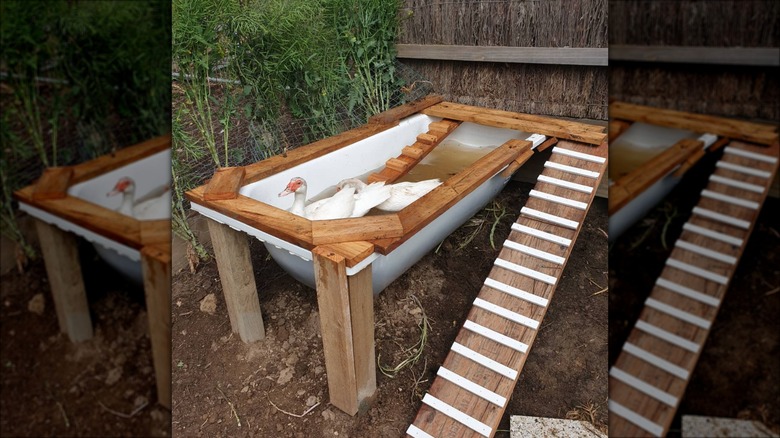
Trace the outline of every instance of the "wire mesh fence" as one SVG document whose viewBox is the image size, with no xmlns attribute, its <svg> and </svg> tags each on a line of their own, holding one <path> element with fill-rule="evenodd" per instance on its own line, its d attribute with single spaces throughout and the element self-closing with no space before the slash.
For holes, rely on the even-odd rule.
<svg viewBox="0 0 780 438">
<path fill-rule="evenodd" d="M 345 131 L 365 124 L 370 116 L 375 114 L 377 108 L 365 101 L 351 103 L 348 95 L 343 95 L 331 104 L 332 112 L 306 117 L 293 117 L 287 111 L 276 118 L 254 118 L 235 114 L 228 126 L 218 120 L 220 105 L 212 106 L 212 121 L 215 126 L 222 126 L 215 136 L 215 148 L 221 157 L 219 161 L 235 167 L 254 163 L 295 148 Z M 205 250 L 198 243 L 189 227 L 187 219 L 191 216 L 189 203 L 183 195 L 186 191 L 206 183 L 218 167 L 215 158 L 205 152 L 205 140 L 191 118 L 180 112 L 187 102 L 180 81 L 189 80 L 182 75 L 174 74 L 173 166 L 174 186 L 173 231 L 191 243 L 202 257 L 206 257 Z M 396 60 L 394 71 L 397 88 L 379 109 L 384 110 L 418 99 L 433 92 L 432 84 L 413 69 Z M 243 85 L 220 69 L 214 69 L 209 76 L 209 86 L 213 95 L 222 97 L 233 88 L 239 88 Z M 225 128 L 229 130 L 229 136 L 223 136 Z M 220 104 L 225 105 L 225 98 L 219 100 Z"/>
</svg>

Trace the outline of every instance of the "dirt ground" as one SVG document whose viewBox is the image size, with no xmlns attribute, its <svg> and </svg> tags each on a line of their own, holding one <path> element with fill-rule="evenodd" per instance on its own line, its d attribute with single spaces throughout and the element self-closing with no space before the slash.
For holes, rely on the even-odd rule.
<svg viewBox="0 0 780 438">
<path fill-rule="evenodd" d="M 173 301 L 173 436 L 179 436 L 400 437 L 413 419 L 440 363 L 444 358 L 498 252 L 490 247 L 489 238 L 493 212 L 484 209 L 376 297 L 374 303 L 376 351 L 379 365 L 394 366 L 406 357 L 404 350 L 416 343 L 420 336 L 418 321 L 422 318 L 417 299 L 432 328 L 420 361 L 391 378 L 377 371 L 377 398 L 368 412 L 351 417 L 329 404 L 315 291 L 295 281 L 269 259 L 263 246 L 254 239 L 250 245 L 267 336 L 264 340 L 247 345 L 231 333 L 215 261 L 202 264 L 194 275 L 187 271 L 174 272 L 172 297 Z M 606 421 L 607 379 L 607 283 L 606 200 L 598 198 L 591 209 L 532 349 L 497 436 L 508 436 L 508 414 L 585 418 L 604 429 Z M 533 185 L 512 181 L 488 208 L 505 205 L 507 213 L 496 228 L 495 243 L 501 245 Z M 218 298 L 215 314 L 200 311 L 200 301 L 212 292 Z M 480 222 L 484 222 L 472 240 L 459 249 Z"/>
<path fill-rule="evenodd" d="M 780 325 L 777 316 L 780 312 L 780 229 L 780 200 L 768 197 L 734 276 L 672 425 L 668 437 L 680 437 L 681 415 L 700 415 L 757 420 L 762 421 L 776 432 L 780 432 Z M 714 166 L 714 157 L 709 157 L 693 169 L 670 195 L 641 221 L 629 230 L 611 247 L 609 257 L 610 287 L 609 364 L 614 363 L 647 297 L 688 217 Z M 664 249 L 661 236 L 667 222 L 666 241 L 668 249 Z"/>
<path fill-rule="evenodd" d="M 31 263 L 22 275 L 15 270 L 0 277 L 0 299 L 2 386 L 0 417 L 0 436 L 170 436 L 170 411 L 156 403 L 155 380 L 144 300 L 143 288 L 124 279 L 98 258 L 90 244 L 81 241 L 80 248 L 81 260 L 94 328 L 94 338 L 75 344 L 60 332 L 42 259 Z"/>
</svg>

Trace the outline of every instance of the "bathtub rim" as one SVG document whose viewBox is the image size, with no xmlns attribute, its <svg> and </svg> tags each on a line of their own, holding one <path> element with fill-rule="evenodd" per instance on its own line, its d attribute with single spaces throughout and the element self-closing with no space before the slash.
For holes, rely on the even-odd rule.
<svg viewBox="0 0 780 438">
<path fill-rule="evenodd" d="M 520 155 L 530 150 L 534 143 L 526 140 L 511 139 L 489 152 L 462 171 L 446 180 L 438 187 L 399 212 L 376 216 L 358 218 L 312 221 L 258 200 L 238 193 L 240 189 L 257 181 L 246 182 L 240 179 L 234 183 L 235 197 L 231 199 L 206 200 L 205 195 L 208 185 L 201 186 L 186 193 L 192 208 L 208 217 L 213 213 L 219 214 L 220 222 L 252 235 L 256 234 L 260 240 L 277 242 L 273 244 L 303 258 L 311 258 L 311 249 L 321 245 L 335 245 L 352 242 L 366 242 L 373 246 L 371 254 L 387 255 L 418 232 L 448 208 L 469 194 L 484 182 L 502 171 Z M 357 229 L 361 228 L 370 229 L 370 225 L 377 221 L 394 227 L 382 235 L 372 238 L 360 238 L 348 237 L 338 241 L 324 241 L 316 235 L 318 229 L 348 226 Z M 265 214 L 277 223 L 293 224 L 286 229 L 278 229 L 240 211 L 235 211 L 231 207 L 244 210 L 251 209 L 261 215 Z M 370 255 L 362 255 L 348 260 L 348 268 L 364 267 L 374 261 L 365 259 Z M 422 217 L 415 213 L 433 199 L 438 209 Z M 325 153 L 329 154 L 368 138 L 360 133 L 353 140 Z M 480 172 L 477 179 L 467 186 L 457 185 L 458 181 L 476 172 Z M 278 171 L 288 170 L 325 154 L 319 154 L 290 166 L 280 165 Z M 400 126 L 397 121 L 390 126 L 380 128 L 377 133 Z M 226 168 L 230 172 L 237 168 Z M 502 128 L 511 131 L 518 131 L 507 128 Z"/>
<path fill-rule="evenodd" d="M 14 192 L 13 196 L 19 203 L 19 209 L 42 221 L 79 235 L 90 241 L 112 250 L 134 261 L 140 262 L 140 250 L 148 245 L 170 244 L 171 219 L 141 221 L 67 193 L 70 188 L 159 153 L 171 149 L 171 134 L 166 134 L 142 142 L 76 165 L 46 169 L 38 180 L 32 184 Z M 90 220 L 93 215 L 109 219 L 100 223 Z"/>
</svg>

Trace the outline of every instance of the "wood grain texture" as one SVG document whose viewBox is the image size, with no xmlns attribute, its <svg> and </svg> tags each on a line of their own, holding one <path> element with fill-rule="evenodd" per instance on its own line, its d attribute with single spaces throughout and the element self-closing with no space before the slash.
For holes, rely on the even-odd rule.
<svg viewBox="0 0 780 438">
<path fill-rule="evenodd" d="M 403 235 L 397 238 L 374 240 L 377 252 L 387 254 L 402 244 L 452 206 L 469 194 L 486 180 L 494 175 L 530 148 L 531 142 L 516 140 L 510 140 L 478 160 L 466 169 L 451 177 L 441 185 L 425 195 L 399 212 L 398 217 L 403 227 Z"/>
<path fill-rule="evenodd" d="M 52 199 L 33 201 L 32 196 L 33 185 L 15 191 L 14 196 L 19 200 L 25 202 L 110 239 L 135 249 L 140 249 L 143 245 L 140 229 L 140 221 L 75 197 L 70 196 L 60 199 Z"/>
<path fill-rule="evenodd" d="M 437 146 L 453 131 L 460 125 L 460 121 L 446 120 L 430 123 L 428 132 L 420 134 L 416 137 L 416 141 L 413 145 L 405 147 L 399 157 L 389 159 L 386 164 L 386 167 L 380 171 L 369 175 L 367 179 L 368 183 L 383 181 L 387 183 L 392 183 L 405 175 Z M 414 150 L 410 155 L 404 151 Z"/>
<path fill-rule="evenodd" d="M 262 340 L 265 336 L 265 332 L 249 249 L 246 235 L 242 232 L 234 230 L 228 226 L 209 219 L 207 221 L 221 282 L 226 305 L 230 319 L 232 331 L 239 334 L 242 341 L 246 343 Z"/>
<path fill-rule="evenodd" d="M 443 184 L 452 188 L 456 193 L 464 195 L 471 192 L 485 181 L 494 175 L 500 170 L 516 159 L 522 154 L 531 150 L 532 143 L 530 141 L 513 139 L 508 141 L 491 152 L 479 159 L 467 168 L 446 180 Z"/>
<path fill-rule="evenodd" d="M 153 361 L 155 373 L 158 402 L 167 408 L 171 409 L 171 284 L 171 244 L 151 246 L 144 247 L 141 251 L 141 260 L 148 318 Z"/>
<path fill-rule="evenodd" d="M 355 365 L 355 355 L 349 285 L 344 257 L 320 247 L 316 247 L 312 251 L 322 338 L 330 401 L 335 406 L 350 415 L 354 415 L 359 411 L 358 386 Z"/>
<path fill-rule="evenodd" d="M 656 182 L 665 176 L 677 166 L 683 163 L 698 152 L 704 144 L 700 141 L 691 139 L 683 139 L 645 163 L 634 171 L 619 178 L 610 188 L 608 207 L 609 214 L 613 214 L 618 211 Z"/>
<path fill-rule="evenodd" d="M 695 131 L 699 133 L 710 133 L 743 141 L 766 145 L 772 144 L 778 140 L 777 125 L 761 124 L 714 116 L 705 115 L 667 109 L 658 108 L 615 101 L 610 104 L 610 117 L 626 120 Z"/>
<path fill-rule="evenodd" d="M 416 100 L 369 117 L 368 122 L 370 124 L 387 124 L 399 121 L 399 120 L 414 114 L 425 108 L 440 102 L 444 100 L 441 95 L 429 95 Z"/>
<path fill-rule="evenodd" d="M 535 150 L 539 152 L 543 152 L 544 151 L 548 148 L 556 144 L 558 140 L 557 138 L 551 137 L 550 137 L 537 147 Z"/>
<path fill-rule="evenodd" d="M 522 153 L 514 160 L 508 165 L 506 169 L 502 171 L 501 176 L 505 178 L 509 178 L 529 159 L 533 156 L 535 152 L 529 149 Z"/>
<path fill-rule="evenodd" d="M 248 225 L 287 241 L 307 249 L 313 248 L 312 241 L 312 221 L 289 212 L 269 205 L 240 194 L 236 199 L 232 199 L 213 201 L 207 201 L 202 197 L 206 186 L 201 186 L 185 193 L 186 197 L 191 201 L 205 206 Z"/>
<path fill-rule="evenodd" d="M 674 171 L 672 175 L 675 177 L 680 178 L 689 170 L 701 159 L 705 156 L 707 152 L 703 149 L 697 149 L 683 161 L 678 169 Z"/>
<path fill-rule="evenodd" d="M 376 377 L 376 357 L 374 333 L 374 319 L 372 273 L 372 266 L 370 265 L 358 273 L 352 276 L 348 276 L 349 300 L 352 328 L 352 337 L 354 353 L 354 361 L 356 384 L 356 397 L 359 412 L 366 412 L 372 402 L 377 388 Z"/>
<path fill-rule="evenodd" d="M 67 196 L 67 190 L 70 185 L 70 182 L 73 175 L 73 167 L 53 167 L 44 169 L 43 173 L 39 179 L 34 185 L 33 195 L 32 196 L 34 200 L 59 199 L 63 198 Z"/>
<path fill-rule="evenodd" d="M 475 46 L 428 44 L 396 44 L 399 59 L 415 59 L 484 62 L 494 62 L 540 64 L 571 65 L 604 66 L 608 64 L 607 48 L 569 47 L 518 47 L 496 46 Z"/>
<path fill-rule="evenodd" d="M 649 298 L 711 324 L 715 319 L 731 279 L 738 265 L 696 253 L 680 242 L 692 244 L 738 260 L 744 251 L 760 211 L 702 197 L 697 205 L 723 214 L 748 220 L 750 225 L 746 230 L 693 214 L 688 223 L 741 239 L 741 245 L 727 243 L 684 229 L 669 257 L 726 278 L 724 284 L 667 264 L 660 275 L 660 279 L 672 282 L 697 292 L 710 301 L 704 302 L 702 298 L 695 299 L 665 287 L 664 283 L 654 285 Z M 639 317 L 640 321 L 652 324 L 698 346 L 697 351 L 690 351 L 661 339 L 635 327 L 628 336 L 628 342 L 679 367 L 688 377 L 694 370 L 710 331 L 710 327 L 697 325 L 646 305 Z M 677 404 L 668 405 L 610 376 L 610 398 L 660 427 L 664 434 L 668 431 L 676 412 Z M 615 367 L 670 395 L 679 401 L 683 398 L 689 379 L 662 369 L 626 351 L 625 346 L 615 363 Z M 766 198 L 772 178 L 760 178 L 737 174 L 717 166 L 713 174 L 764 186 L 763 194 L 732 187 L 710 180 L 706 189 L 762 204 Z M 609 417 L 610 433 L 619 436 L 647 436 L 648 432 L 612 412 Z M 720 161 L 748 166 L 769 172 L 774 176 L 778 166 L 724 153 Z M 780 146 L 776 143 L 768 147 L 734 141 L 728 146 L 776 157 L 780 156 Z"/>
<path fill-rule="evenodd" d="M 618 61 L 630 61 L 668 63 L 701 64 L 738 65 L 747 66 L 780 66 L 780 48 L 766 47 L 718 47 L 696 46 L 646 45 L 609 45 L 609 60 Z"/>
<path fill-rule="evenodd" d="M 15 191 L 13 195 L 16 200 L 29 204 L 107 238 L 135 249 L 139 250 L 145 245 L 170 241 L 170 220 L 160 221 L 140 221 L 76 197 L 67 195 L 67 188 L 71 186 L 170 148 L 171 140 L 170 134 L 154 138 L 136 145 L 121 149 L 110 155 L 105 155 L 93 160 L 69 167 L 46 169 L 37 183 Z"/>
<path fill-rule="evenodd" d="M 35 221 L 48 278 L 61 332 L 67 334 L 71 342 L 79 342 L 92 338 L 93 331 L 78 253 L 77 242 L 75 236 L 56 227 L 36 219 Z"/>
<path fill-rule="evenodd" d="M 522 372 L 528 354 L 532 354 L 532 347 L 538 330 L 517 323 L 475 306 L 468 312 L 467 319 L 527 345 L 529 349 L 525 354 L 463 328 L 456 337 L 455 341 L 516 371 Z M 517 219 L 518 224 L 572 240 L 572 245 L 564 246 L 513 230 L 507 239 L 568 260 L 588 209 L 582 210 L 531 197 L 525 206 L 577 221 L 580 225 L 575 229 L 565 228 L 522 215 Z M 492 428 L 493 437 L 504 412 L 504 408 L 493 404 L 437 376 L 427 392 Z M 452 351 L 446 356 L 442 366 L 480 386 L 507 398 L 511 395 L 517 382 Z M 412 423 L 433 436 L 478 436 L 459 423 L 423 404 Z M 484 285 L 477 294 L 479 298 L 539 322 L 543 321 L 547 308 L 515 297 Z M 555 286 L 513 272 L 495 265 L 487 277 L 548 300 L 553 298 Z M 565 268 L 565 263 L 560 265 L 505 247 L 499 252 L 499 258 L 552 276 L 558 281 Z M 537 190 L 591 204 L 595 191 L 587 194 L 539 182 L 533 187 Z M 550 159 L 565 165 L 575 165 L 604 174 L 607 163 L 599 164 L 553 154 Z M 561 141 L 557 146 L 606 158 L 608 152 L 606 143 L 596 148 L 580 143 Z M 563 176 L 559 170 L 545 168 L 543 174 L 564 179 L 596 188 L 601 177 L 595 179 L 569 174 Z"/>
<path fill-rule="evenodd" d="M 88 180 L 97 176 L 139 160 L 146 157 L 162 151 L 171 147 L 171 135 L 167 134 L 162 136 L 151 139 L 136 145 L 121 149 L 111 154 L 102 156 L 92 160 L 73 166 L 73 175 L 70 181 L 71 185 Z"/>
<path fill-rule="evenodd" d="M 487 111 L 483 108 L 446 102 L 429 107 L 421 112 L 425 114 L 450 119 L 476 123 L 495 127 L 512 129 L 581 142 L 597 145 L 605 140 L 606 134 L 596 131 L 605 129 L 603 127 L 549 118 L 545 121 L 541 120 L 531 120 L 515 113 L 492 110 Z"/>
<path fill-rule="evenodd" d="M 352 242 L 343 242 L 324 245 L 321 245 L 323 249 L 336 253 L 344 257 L 346 266 L 351 268 L 358 264 L 374 252 L 374 244 L 364 241 L 354 241 Z"/>
<path fill-rule="evenodd" d="M 202 197 L 206 200 L 215 200 L 234 199 L 238 196 L 238 192 L 242 185 L 245 172 L 243 167 L 218 168 L 211 179 L 207 184 Z"/>
<path fill-rule="evenodd" d="M 624 131 L 630 127 L 631 123 L 623 120 L 618 120 L 614 119 L 609 121 L 608 130 L 609 137 L 609 141 L 612 142 L 621 135 Z"/>
<path fill-rule="evenodd" d="M 370 241 L 380 239 L 399 238 L 403 236 L 405 231 L 399 218 L 396 214 L 388 214 L 384 215 L 370 216 L 359 218 L 338 219 L 319 221 L 312 221 L 312 244 L 317 245 L 364 240 Z"/>
</svg>

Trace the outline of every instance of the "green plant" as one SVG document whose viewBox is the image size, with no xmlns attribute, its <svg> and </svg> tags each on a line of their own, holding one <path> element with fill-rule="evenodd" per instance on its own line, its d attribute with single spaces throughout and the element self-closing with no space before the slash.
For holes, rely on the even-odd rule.
<svg viewBox="0 0 780 438">
<path fill-rule="evenodd" d="M 490 207 L 486 207 L 481 213 L 470 220 L 467 224 L 463 225 L 463 229 L 469 227 L 473 229 L 461 242 L 458 246 L 458 249 L 462 249 L 472 242 L 487 223 L 492 223 L 489 234 L 489 240 L 492 249 L 496 249 L 494 239 L 495 231 L 501 220 L 507 214 L 506 207 L 494 200 Z"/>
<path fill-rule="evenodd" d="M 351 108 L 358 102 L 364 102 L 372 115 L 388 109 L 394 95 L 400 88 L 400 80 L 395 77 L 395 38 L 398 31 L 397 12 L 401 5 L 401 1 L 371 0 L 331 0 L 333 26 L 339 29 L 339 33 L 348 52 L 345 62 L 351 78 L 355 83 L 350 92 L 349 103 Z"/>
<path fill-rule="evenodd" d="M 332 135 L 366 122 L 368 116 L 386 109 L 403 98 L 395 72 L 393 47 L 397 28 L 396 12 L 400 1 L 356 0 L 173 0 L 173 62 L 178 106 L 174 120 L 174 149 L 189 152 L 174 155 L 175 183 L 184 185 L 175 192 L 181 193 L 204 181 L 215 167 L 243 164 L 247 159 L 260 160 L 302 144 Z M 176 233 L 193 242 L 194 235 L 186 229 L 185 208 L 174 208 L 174 226 L 182 228 Z M 293 126 L 288 137 L 289 120 L 301 121 Z"/>
<path fill-rule="evenodd" d="M 428 331 L 430 328 L 430 324 L 420 301 L 414 294 L 409 294 L 409 301 L 420 310 L 420 320 L 417 325 L 420 329 L 420 336 L 415 344 L 407 348 L 403 349 L 404 359 L 394 366 L 389 366 L 381 364 L 381 355 L 378 355 L 377 360 L 378 367 L 383 374 L 391 378 L 393 378 L 401 371 L 405 368 L 413 365 L 418 362 L 423 355 L 423 351 L 427 343 Z"/>
<path fill-rule="evenodd" d="M 25 242 L 16 222 L 12 191 L 30 182 L 39 175 L 43 167 L 65 165 L 94 158 L 120 146 L 126 146 L 170 130 L 170 47 L 170 12 L 165 0 L 143 0 L 100 2 L 44 1 L 23 1 L 5 0 L 0 3 L 0 55 L 4 88 L 12 92 L 1 96 L 3 153 L 0 167 L 3 182 L 2 213 L 3 233 L 19 243 L 28 253 L 33 250 Z M 132 135 L 117 139 L 119 128 Z"/>
</svg>

